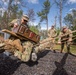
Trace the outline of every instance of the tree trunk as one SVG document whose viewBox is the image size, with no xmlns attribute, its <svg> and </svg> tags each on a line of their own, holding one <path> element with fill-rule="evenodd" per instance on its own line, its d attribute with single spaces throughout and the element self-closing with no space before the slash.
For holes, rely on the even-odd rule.
<svg viewBox="0 0 76 75">
<path fill-rule="evenodd" d="M 56 28 L 56 20 L 57 16 L 55 16 L 55 23 L 54 27 Z"/>
<path fill-rule="evenodd" d="M 60 31 L 62 27 L 62 0 L 60 0 Z"/>
<path fill-rule="evenodd" d="M 12 0 L 9 0 L 7 12 L 7 29 L 8 27 L 10 16 L 10 12 L 11 14 L 10 10 L 11 12 L 11 6 Z"/>
<path fill-rule="evenodd" d="M 47 32 L 48 34 L 48 17 L 46 15 L 46 20 Z"/>
</svg>

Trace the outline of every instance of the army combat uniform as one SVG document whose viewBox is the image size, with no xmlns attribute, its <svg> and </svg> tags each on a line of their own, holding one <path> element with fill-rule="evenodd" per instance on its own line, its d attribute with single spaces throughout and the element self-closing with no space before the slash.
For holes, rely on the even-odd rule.
<svg viewBox="0 0 76 75">
<path fill-rule="evenodd" d="M 56 31 L 54 27 L 55 26 L 51 26 L 54 28 L 51 28 L 48 32 L 48 37 L 52 39 L 50 44 L 50 48 L 52 51 L 55 45 L 55 39 L 57 35 Z"/>
<path fill-rule="evenodd" d="M 14 52 L 14 56 L 16 56 L 21 60 L 25 62 L 28 62 L 30 59 L 31 55 L 33 48 L 32 50 L 33 46 L 33 42 L 32 44 L 31 42 L 26 40 L 27 41 L 21 41 L 22 51 L 20 50 L 15 50 Z M 26 26 L 28 29 L 28 27 L 27 23 L 29 18 L 27 16 L 23 16 L 21 20 L 22 23 L 21 24 L 22 26 Z"/>
<path fill-rule="evenodd" d="M 56 30 L 53 28 L 49 30 L 48 35 L 49 37 L 45 39 L 40 41 L 40 45 L 35 48 L 36 53 L 40 52 L 46 50 L 44 49 L 51 47 L 49 48 L 53 50 L 55 42 L 55 38 L 57 35 Z"/>
<path fill-rule="evenodd" d="M 19 39 L 11 40 L 12 39 L 8 39 L 6 40 L 2 43 L 0 43 L 0 48 L 7 50 L 6 51 L 11 53 L 15 56 L 21 60 L 25 62 L 28 62 L 30 60 L 30 56 L 32 59 L 31 55 L 33 49 L 33 45 L 30 41 L 26 41 L 22 43 Z M 38 57 L 34 58 L 34 60 L 34 61 L 38 59 L 36 58 Z M 33 60 L 32 60 L 32 61 L 33 61 Z"/>
<path fill-rule="evenodd" d="M 45 39 L 41 41 L 40 40 L 40 44 L 34 48 L 36 53 L 44 51 L 45 49 L 49 47 L 52 39 L 51 38 L 47 38 Z"/>
<path fill-rule="evenodd" d="M 9 52 L 13 53 L 13 55 L 17 57 L 21 60 L 25 62 L 28 62 L 30 59 L 31 54 L 33 57 L 36 56 L 35 53 L 32 53 L 33 48 L 32 50 L 33 46 L 33 43 L 27 40 L 21 40 L 13 36 L 10 37 L 10 38 L 4 41 L 4 42 L 0 47 L 2 47 Z M 28 17 L 24 15 L 21 20 L 21 25 L 25 25 L 27 28 L 27 25 L 26 25 L 28 21 L 29 18 Z M 16 26 L 18 27 L 16 23 L 15 26 L 14 26 L 12 31 L 15 32 L 16 31 Z M 37 57 L 31 59 L 35 61 L 36 58 L 37 60 Z M 15 29 L 15 31 L 13 30 Z M 14 28 L 14 27 L 15 27 L 15 28 Z"/>
<path fill-rule="evenodd" d="M 64 48 L 64 44 L 66 44 L 67 50 L 67 52 L 70 52 L 70 44 L 72 40 L 72 36 L 71 32 L 73 32 L 71 30 L 67 28 L 66 32 L 62 32 L 64 31 L 60 32 L 59 37 L 58 43 L 59 42 L 61 42 L 61 54 Z M 65 28 L 64 26 L 63 30 Z"/>
<path fill-rule="evenodd" d="M 24 49 L 23 52 L 18 51 L 20 50 L 15 50 L 14 52 L 14 56 L 16 56 L 23 61 L 26 62 L 30 60 L 30 56 L 32 51 L 33 45 L 31 42 L 27 41 L 28 42 L 24 42 L 22 45 Z"/>
</svg>

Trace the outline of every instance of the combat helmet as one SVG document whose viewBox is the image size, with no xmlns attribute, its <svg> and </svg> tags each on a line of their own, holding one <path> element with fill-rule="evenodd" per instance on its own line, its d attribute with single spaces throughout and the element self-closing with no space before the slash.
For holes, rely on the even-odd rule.
<svg viewBox="0 0 76 75">
<path fill-rule="evenodd" d="M 29 21 L 29 17 L 27 15 L 23 15 L 21 19 L 23 19 L 27 21 L 28 22 Z"/>
</svg>

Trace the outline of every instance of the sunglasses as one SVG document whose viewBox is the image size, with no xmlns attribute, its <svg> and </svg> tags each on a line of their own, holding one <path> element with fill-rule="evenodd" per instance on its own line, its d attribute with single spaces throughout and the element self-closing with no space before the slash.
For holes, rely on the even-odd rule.
<svg viewBox="0 0 76 75">
<path fill-rule="evenodd" d="M 24 20 L 24 22 L 29 22 L 26 20 Z"/>
</svg>

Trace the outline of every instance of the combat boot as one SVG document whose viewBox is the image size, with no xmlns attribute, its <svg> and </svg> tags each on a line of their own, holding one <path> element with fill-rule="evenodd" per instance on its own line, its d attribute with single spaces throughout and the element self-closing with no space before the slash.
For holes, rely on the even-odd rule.
<svg viewBox="0 0 76 75">
<path fill-rule="evenodd" d="M 37 62 L 37 54 L 36 53 L 32 53 L 31 58 L 31 60 L 35 62 L 36 60 Z"/>
<path fill-rule="evenodd" d="M 64 48 L 63 50 L 61 49 L 60 53 L 65 53 Z"/>
</svg>

